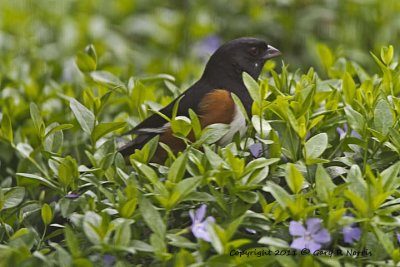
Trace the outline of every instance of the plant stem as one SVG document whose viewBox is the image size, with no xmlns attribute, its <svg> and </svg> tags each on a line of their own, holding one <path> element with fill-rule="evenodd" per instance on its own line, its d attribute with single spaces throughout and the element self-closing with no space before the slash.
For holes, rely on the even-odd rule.
<svg viewBox="0 0 400 267">
<path fill-rule="evenodd" d="M 41 238 L 40 238 L 37 248 L 37 250 L 40 250 L 44 239 L 46 235 L 47 229 L 47 225 L 46 223 L 44 230 L 44 231 Z"/>
</svg>

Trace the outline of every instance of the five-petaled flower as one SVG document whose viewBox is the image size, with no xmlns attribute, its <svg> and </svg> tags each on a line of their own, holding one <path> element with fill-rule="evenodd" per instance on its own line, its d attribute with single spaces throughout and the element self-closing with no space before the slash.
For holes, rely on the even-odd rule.
<svg viewBox="0 0 400 267">
<path fill-rule="evenodd" d="M 345 244 L 346 243 L 351 244 L 360 239 L 361 233 L 361 229 L 357 227 L 353 227 L 350 225 L 348 226 L 343 227 L 342 231 Z"/>
<path fill-rule="evenodd" d="M 307 229 L 299 222 L 295 221 L 291 221 L 289 227 L 289 233 L 293 236 L 299 238 L 294 239 L 290 247 L 301 250 L 306 248 L 310 250 L 311 253 L 313 253 L 324 245 L 330 242 L 331 238 L 329 233 L 326 229 L 322 228 L 321 220 L 317 218 L 311 218 L 306 221 Z"/>
<path fill-rule="evenodd" d="M 214 217 L 210 216 L 209 216 L 205 219 L 206 210 L 207 206 L 203 203 L 196 211 L 192 210 L 188 211 L 192 221 L 192 224 L 191 229 L 193 234 L 196 238 L 206 240 L 204 241 L 210 242 L 211 240 L 210 235 L 207 230 L 207 225 L 210 223 L 214 223 L 215 221 Z"/>
</svg>

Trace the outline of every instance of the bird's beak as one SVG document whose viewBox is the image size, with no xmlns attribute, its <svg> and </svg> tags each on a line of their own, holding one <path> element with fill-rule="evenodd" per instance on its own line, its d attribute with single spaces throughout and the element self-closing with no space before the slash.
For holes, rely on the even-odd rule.
<svg viewBox="0 0 400 267">
<path fill-rule="evenodd" d="M 277 49 L 270 45 L 269 44 L 266 52 L 263 56 L 263 59 L 267 60 L 268 59 L 276 57 L 282 54 L 281 53 L 278 49 Z"/>
</svg>

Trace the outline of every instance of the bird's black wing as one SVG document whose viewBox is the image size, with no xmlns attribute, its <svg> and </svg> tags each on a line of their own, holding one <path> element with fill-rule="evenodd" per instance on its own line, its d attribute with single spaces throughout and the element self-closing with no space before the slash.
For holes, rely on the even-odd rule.
<svg viewBox="0 0 400 267">
<path fill-rule="evenodd" d="M 165 119 L 156 113 L 155 113 L 140 123 L 134 128 L 125 134 L 137 134 L 137 137 L 119 149 L 119 151 L 123 156 L 127 156 L 133 153 L 135 149 L 140 149 L 151 139 L 157 135 L 165 131 L 167 122 Z M 159 111 L 161 113 L 171 118 L 174 105 L 180 98 L 177 115 L 180 116 L 188 116 L 188 111 L 190 108 L 197 112 L 199 103 L 203 96 L 209 92 L 214 89 L 206 83 L 200 80 L 165 107 Z"/>
</svg>

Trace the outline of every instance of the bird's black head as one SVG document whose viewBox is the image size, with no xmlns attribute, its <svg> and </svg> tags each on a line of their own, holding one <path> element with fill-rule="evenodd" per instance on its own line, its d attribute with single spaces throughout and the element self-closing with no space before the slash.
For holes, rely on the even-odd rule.
<svg viewBox="0 0 400 267">
<path fill-rule="evenodd" d="M 265 41 L 255 38 L 239 38 L 226 43 L 219 47 L 215 53 L 211 57 L 205 69 L 204 75 L 213 75 L 211 76 L 219 75 L 222 77 L 226 75 L 230 76 L 232 78 L 236 78 L 241 79 L 243 71 L 251 75 L 254 79 L 258 78 L 263 67 L 266 61 L 281 54 L 279 50 L 269 45 Z"/>
</svg>

